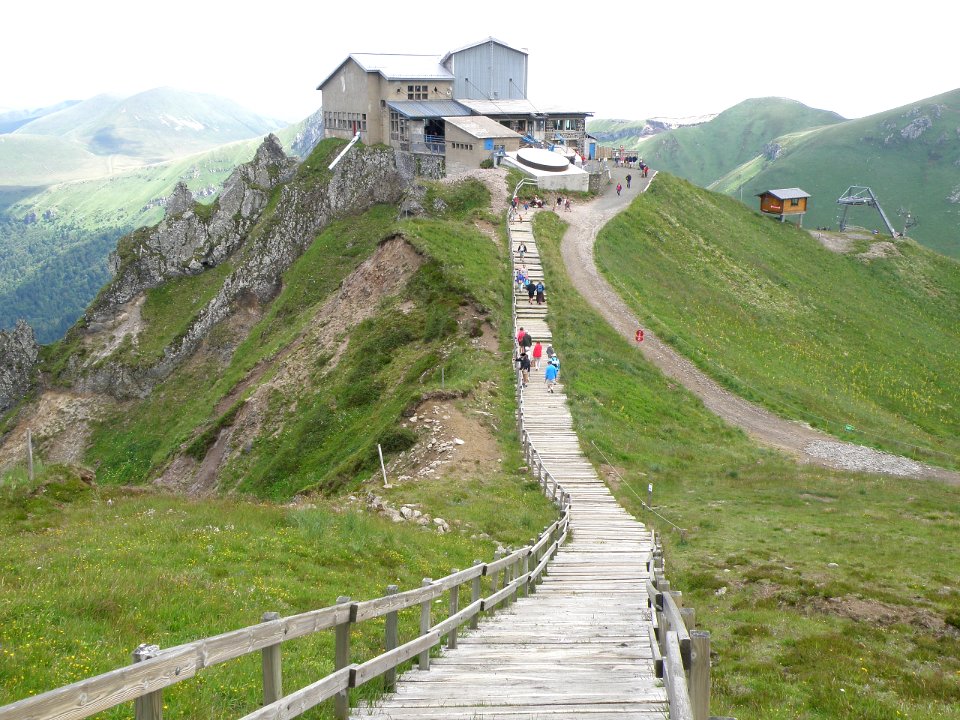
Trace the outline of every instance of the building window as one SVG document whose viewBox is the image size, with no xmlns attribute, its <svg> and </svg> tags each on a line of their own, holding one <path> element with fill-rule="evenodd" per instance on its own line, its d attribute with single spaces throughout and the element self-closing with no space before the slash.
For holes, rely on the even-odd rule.
<svg viewBox="0 0 960 720">
<path fill-rule="evenodd" d="M 407 94 L 408 100 L 428 100 L 428 86 L 424 85 L 407 85 Z"/>
<path fill-rule="evenodd" d="M 390 137 L 392 141 L 402 142 L 407 140 L 407 118 L 401 116 L 398 112 L 391 110 L 390 115 Z"/>
<path fill-rule="evenodd" d="M 471 143 L 451 142 L 452 149 L 470 151 L 474 150 L 474 145 Z"/>
<path fill-rule="evenodd" d="M 800 205 L 800 201 L 799 198 L 794 198 L 790 200 L 790 204 L 792 207 L 796 207 Z"/>
</svg>

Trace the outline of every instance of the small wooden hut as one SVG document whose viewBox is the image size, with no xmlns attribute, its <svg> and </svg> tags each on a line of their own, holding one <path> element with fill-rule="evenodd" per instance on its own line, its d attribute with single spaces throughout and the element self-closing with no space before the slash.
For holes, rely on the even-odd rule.
<svg viewBox="0 0 960 720">
<path fill-rule="evenodd" d="M 807 210 L 808 200 L 811 196 L 800 188 L 784 188 L 768 190 L 757 195 L 760 199 L 760 210 L 763 214 L 778 216 L 782 223 L 787 216 L 797 216 L 798 226 L 802 226 L 802 218 Z"/>
</svg>

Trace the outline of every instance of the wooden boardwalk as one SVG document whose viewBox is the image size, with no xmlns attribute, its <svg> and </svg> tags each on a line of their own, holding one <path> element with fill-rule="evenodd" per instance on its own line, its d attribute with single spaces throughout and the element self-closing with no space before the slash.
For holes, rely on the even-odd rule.
<svg viewBox="0 0 960 720">
<path fill-rule="evenodd" d="M 592 720 L 619 720 L 663 718 L 668 714 L 666 690 L 656 677 L 649 639 L 650 614 L 645 587 L 647 564 L 653 549 L 651 532 L 620 507 L 580 450 L 561 385 L 553 395 L 546 391 L 542 368 L 533 371 L 522 399 L 525 427 L 546 468 L 570 495 L 572 539 L 560 550 L 535 594 L 518 599 L 460 639 L 457 647 L 432 660 L 430 671 L 411 670 L 398 680 L 397 690 L 372 706 L 355 708 L 351 717 L 405 720 L 558 720 L 565 717 Z M 525 290 L 516 293 L 517 322 L 546 347 L 552 340 L 544 306 L 529 305 Z M 543 279 L 542 267 L 529 222 L 511 223 L 511 240 L 514 250 L 523 242 L 528 251 L 524 262 L 533 280 Z"/>
</svg>

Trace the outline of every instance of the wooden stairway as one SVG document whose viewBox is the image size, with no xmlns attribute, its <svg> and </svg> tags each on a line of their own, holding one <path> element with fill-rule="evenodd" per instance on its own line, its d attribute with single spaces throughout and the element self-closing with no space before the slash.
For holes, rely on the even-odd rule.
<svg viewBox="0 0 960 720">
<path fill-rule="evenodd" d="M 555 720 L 563 718 L 594 720 L 621 720 L 663 718 L 668 714 L 666 690 L 656 677 L 649 638 L 650 615 L 645 588 L 653 545 L 652 533 L 622 509 L 582 454 L 561 385 L 554 394 L 546 391 L 542 370 L 533 372 L 521 398 L 524 426 L 546 469 L 570 496 L 572 537 L 549 566 L 549 573 L 534 594 L 520 598 L 459 640 L 457 647 L 432 660 L 430 671 L 410 670 L 399 679 L 396 691 L 371 706 L 355 708 L 351 717 L 405 720 Z M 546 319 L 546 306 L 528 305 L 526 290 L 516 291 L 516 323 L 545 345 L 553 341 Z M 527 244 L 525 264 L 533 280 L 543 279 L 542 268 L 529 222 L 510 223 L 512 248 Z"/>
</svg>

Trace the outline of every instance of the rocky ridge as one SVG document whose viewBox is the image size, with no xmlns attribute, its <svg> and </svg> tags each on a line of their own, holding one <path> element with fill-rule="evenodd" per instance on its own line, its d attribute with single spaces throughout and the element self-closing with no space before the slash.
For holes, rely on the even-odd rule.
<svg viewBox="0 0 960 720">
<path fill-rule="evenodd" d="M 194 319 L 187 331 L 165 348 L 161 360 L 147 366 L 134 366 L 117 358 L 75 355 L 69 360 L 64 378 L 79 392 L 104 392 L 118 398 L 144 397 L 182 361 L 192 353 L 217 323 L 229 316 L 237 302 L 249 296 L 264 304 L 278 294 L 282 275 L 312 242 L 317 233 L 333 219 L 362 211 L 377 203 L 397 203 L 415 178 L 411 161 L 389 148 L 356 146 L 337 165 L 327 183 L 318 160 L 307 160 L 304 166 L 285 156 L 275 135 L 267 137 L 252 162 L 239 167 L 230 177 L 208 217 L 197 207 L 186 187 L 181 185 L 167 203 L 165 219 L 155 228 L 126 237 L 110 260 L 116 278 L 105 288 L 85 316 L 85 328 L 79 331 L 88 335 L 109 328 L 131 300 L 170 278 L 200 273 L 229 259 L 237 265 L 219 290 Z M 270 203 L 275 203 L 268 218 L 264 213 Z"/>
<path fill-rule="evenodd" d="M 12 331 L 0 331 L 0 413 L 17 403 L 31 387 L 34 369 L 39 349 L 33 330 L 25 321 L 19 320 Z"/>
</svg>

